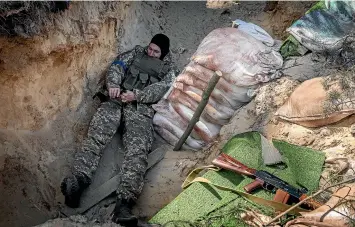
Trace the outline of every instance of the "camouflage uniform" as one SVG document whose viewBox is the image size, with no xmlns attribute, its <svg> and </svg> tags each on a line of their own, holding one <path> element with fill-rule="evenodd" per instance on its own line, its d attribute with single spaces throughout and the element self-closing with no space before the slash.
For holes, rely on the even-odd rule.
<svg viewBox="0 0 355 227">
<path fill-rule="evenodd" d="M 162 76 L 162 80 L 146 87 L 142 90 L 133 90 L 137 100 L 136 102 L 128 103 L 121 103 L 117 100 L 113 99 L 102 103 L 93 117 L 89 127 L 87 138 L 84 140 L 81 151 L 76 153 L 73 168 L 74 174 L 85 174 L 91 179 L 97 167 L 104 148 L 113 137 L 117 130 L 121 122 L 124 124 L 123 143 L 125 151 L 125 155 L 121 171 L 121 182 L 117 192 L 119 198 L 136 200 L 143 187 L 145 173 L 147 165 L 147 157 L 153 141 L 153 131 L 152 120 L 154 113 L 151 105 L 159 101 L 170 87 L 178 72 L 172 64 L 170 54 L 167 54 L 162 61 L 169 65 L 169 70 L 167 74 Z M 147 48 L 137 46 L 132 50 L 118 56 L 109 69 L 107 73 L 106 84 L 108 88 L 120 88 L 125 75 L 125 71 L 129 68 L 137 54 L 145 53 Z"/>
</svg>

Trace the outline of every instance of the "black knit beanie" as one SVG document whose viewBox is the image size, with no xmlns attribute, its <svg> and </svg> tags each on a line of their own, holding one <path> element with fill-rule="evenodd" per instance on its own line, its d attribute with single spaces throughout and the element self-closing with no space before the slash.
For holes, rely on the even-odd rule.
<svg viewBox="0 0 355 227">
<path fill-rule="evenodd" d="M 170 45 L 170 41 L 168 37 L 166 35 L 162 34 L 157 34 L 152 38 L 151 43 L 153 43 L 160 47 L 161 51 L 161 56 L 160 58 L 161 60 L 168 54 Z"/>
</svg>

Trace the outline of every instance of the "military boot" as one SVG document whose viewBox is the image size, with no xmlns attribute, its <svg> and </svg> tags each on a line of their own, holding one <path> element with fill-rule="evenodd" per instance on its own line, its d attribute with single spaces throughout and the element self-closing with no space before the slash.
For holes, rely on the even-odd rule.
<svg viewBox="0 0 355 227">
<path fill-rule="evenodd" d="M 65 204 L 71 208 L 75 208 L 79 207 L 80 199 L 81 195 L 85 188 L 89 186 L 91 182 L 88 176 L 82 172 L 78 172 L 64 178 L 61 184 L 61 190 L 63 194 L 65 197 Z"/>
<path fill-rule="evenodd" d="M 137 217 L 134 216 L 131 211 L 133 205 L 133 201 L 129 200 L 117 199 L 117 200 L 113 213 L 112 221 L 118 224 L 120 224 L 126 227 L 136 227 L 138 223 L 138 221 Z"/>
</svg>

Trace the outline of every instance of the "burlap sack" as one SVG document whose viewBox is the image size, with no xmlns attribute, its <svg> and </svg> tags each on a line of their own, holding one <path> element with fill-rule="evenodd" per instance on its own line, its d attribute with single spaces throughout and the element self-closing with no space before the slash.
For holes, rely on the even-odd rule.
<svg viewBox="0 0 355 227">
<path fill-rule="evenodd" d="M 354 113 L 355 113 L 355 106 L 354 104 L 355 96 L 351 97 L 344 97 L 345 92 L 340 85 L 339 80 L 329 81 L 329 78 L 324 78 L 318 77 L 304 82 L 296 88 L 284 105 L 279 108 L 275 114 L 275 116 L 287 121 L 308 127 L 318 127 L 334 123 Z"/>
</svg>

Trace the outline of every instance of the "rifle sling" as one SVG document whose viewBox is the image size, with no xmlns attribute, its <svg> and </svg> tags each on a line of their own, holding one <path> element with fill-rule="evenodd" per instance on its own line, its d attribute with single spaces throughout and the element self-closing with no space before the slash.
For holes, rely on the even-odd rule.
<svg viewBox="0 0 355 227">
<path fill-rule="evenodd" d="M 281 212 L 285 211 L 291 207 L 290 205 L 285 204 L 266 199 L 241 191 L 228 187 L 217 184 L 203 177 L 198 177 L 199 173 L 200 173 L 205 170 L 219 171 L 221 169 L 212 165 L 208 165 L 210 166 L 203 166 L 195 169 L 191 171 L 185 180 L 182 185 L 182 188 L 185 189 L 195 182 L 206 183 L 216 187 L 221 190 L 231 191 L 232 192 L 244 197 L 245 198 L 255 203 L 271 207 L 275 209 L 277 211 L 281 211 Z M 290 214 L 296 215 L 300 215 L 300 212 L 310 212 L 306 210 L 298 207 L 291 211 L 290 210 Z"/>
</svg>

